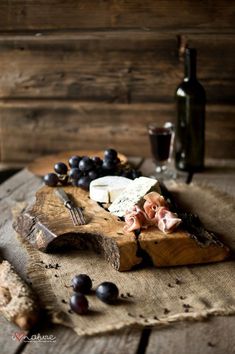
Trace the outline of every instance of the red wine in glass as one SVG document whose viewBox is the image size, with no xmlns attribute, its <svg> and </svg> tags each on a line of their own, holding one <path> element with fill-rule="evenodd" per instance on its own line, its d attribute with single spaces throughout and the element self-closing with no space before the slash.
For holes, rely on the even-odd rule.
<svg viewBox="0 0 235 354">
<path fill-rule="evenodd" d="M 171 123 L 166 123 L 164 126 L 160 126 L 154 123 L 150 123 L 148 127 L 148 131 L 149 135 L 152 154 L 154 158 L 156 165 L 156 172 L 159 173 L 166 171 L 168 162 L 170 161 L 173 143 L 173 139 L 174 133 L 173 124 Z"/>
<path fill-rule="evenodd" d="M 169 157 L 171 141 L 172 132 L 167 128 L 161 127 L 156 127 L 150 130 L 149 129 L 150 140 L 152 153 L 156 161 L 167 161 Z"/>
</svg>

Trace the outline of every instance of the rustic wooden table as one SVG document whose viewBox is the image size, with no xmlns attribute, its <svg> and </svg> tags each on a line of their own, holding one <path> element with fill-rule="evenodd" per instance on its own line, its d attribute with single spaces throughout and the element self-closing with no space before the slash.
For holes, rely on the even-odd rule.
<svg viewBox="0 0 235 354">
<path fill-rule="evenodd" d="M 15 332 L 20 330 L 0 316 L 1 335 L 0 340 L 0 354 L 11 354 L 15 353 L 32 354 L 56 353 L 71 354 L 76 353 L 83 354 L 107 354 L 111 353 L 150 354 L 172 353 L 191 354 L 207 354 L 211 353 L 218 354 L 224 353 L 229 354 L 235 353 L 235 338 L 234 334 L 235 322 L 235 316 L 220 316 L 211 318 L 202 322 L 190 322 L 180 323 L 161 329 L 132 329 L 122 330 L 111 334 L 99 335 L 87 338 L 77 336 L 71 329 L 57 325 L 52 325 L 48 323 L 41 323 L 35 332 L 44 335 L 53 334 L 56 338 L 56 343 L 44 343 L 36 342 L 26 343 L 11 339 Z M 16 236 L 12 228 L 12 209 L 16 202 L 31 201 L 34 196 L 35 192 L 42 183 L 40 179 L 24 169 L 9 179 L 0 186 L 0 211 L 1 215 L 0 226 L 0 249 L 3 256 L 12 263 L 23 278 L 27 280 L 25 266 L 27 262 L 27 253 Z M 235 160 L 208 160 L 206 171 L 193 176 L 193 182 L 201 182 L 211 184 L 235 197 Z M 144 174 L 151 173 L 153 166 L 151 160 L 142 160 L 141 167 Z"/>
</svg>

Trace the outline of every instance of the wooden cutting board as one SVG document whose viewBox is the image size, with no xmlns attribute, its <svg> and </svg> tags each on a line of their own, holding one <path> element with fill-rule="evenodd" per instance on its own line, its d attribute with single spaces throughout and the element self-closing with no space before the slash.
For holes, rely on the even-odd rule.
<svg viewBox="0 0 235 354">
<path fill-rule="evenodd" d="M 75 155 L 80 156 L 88 156 L 90 157 L 97 156 L 103 159 L 104 151 L 82 150 L 74 150 L 72 151 L 65 151 L 60 153 L 49 155 L 42 156 L 36 159 L 31 163 L 27 166 L 28 170 L 37 176 L 41 177 L 47 174 L 47 173 L 54 172 L 53 170 L 53 166 L 58 162 L 63 162 L 67 164 L 68 166 L 68 160 L 70 157 Z M 123 164 L 127 162 L 127 157 L 119 152 L 118 156 Z"/>
<path fill-rule="evenodd" d="M 90 248 L 97 252 L 101 252 L 105 258 L 116 270 L 125 271 L 132 269 L 138 265 L 150 260 L 155 267 L 182 265 L 215 262 L 223 260 L 229 256 L 229 249 L 220 242 L 214 238 L 208 238 L 204 244 L 197 237 L 184 230 L 180 229 L 176 232 L 166 235 L 154 227 L 144 230 L 137 236 L 133 232 L 123 233 L 124 222 L 104 209 L 103 207 L 89 198 L 88 192 L 76 187 L 69 186 L 63 187 L 77 205 L 83 208 L 87 224 L 83 226 L 73 226 L 69 213 L 55 194 L 53 188 L 44 186 L 37 193 L 35 202 L 29 209 L 19 216 L 14 224 L 14 228 L 34 246 L 41 251 L 46 252 L 50 252 L 60 248 L 65 252 L 68 246 L 70 249 L 77 248 L 81 249 Z"/>
</svg>

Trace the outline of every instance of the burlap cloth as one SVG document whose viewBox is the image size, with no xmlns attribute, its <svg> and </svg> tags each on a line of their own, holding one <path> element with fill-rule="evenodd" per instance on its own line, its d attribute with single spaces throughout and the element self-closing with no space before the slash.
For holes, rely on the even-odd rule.
<svg viewBox="0 0 235 354">
<path fill-rule="evenodd" d="M 151 325 L 156 326 L 167 325 L 173 322 L 185 320 L 198 320 L 211 315 L 227 315 L 235 313 L 235 266 L 232 260 L 220 263 L 206 265 L 173 267 L 161 269 L 151 268 L 121 273 L 113 269 L 102 257 L 91 252 L 79 251 L 68 252 L 56 255 L 44 254 L 27 245 L 30 258 L 28 266 L 28 273 L 34 288 L 38 293 L 43 304 L 48 310 L 54 323 L 59 323 L 72 328 L 79 335 L 90 335 L 118 329 L 128 326 L 141 325 Z M 172 183 L 171 189 L 186 207 L 190 211 L 197 213 L 208 229 L 219 234 L 223 241 L 229 245 L 231 249 L 235 250 L 235 201 L 231 198 L 207 187 L 193 185 L 189 186 L 183 184 L 179 185 Z M 111 281 L 117 284 L 121 294 L 120 299 L 116 305 L 106 305 L 96 298 L 94 293 L 88 296 L 91 311 L 85 317 L 70 313 L 68 301 L 73 291 L 70 286 L 72 277 L 80 273 L 87 273 L 93 280 L 93 290 L 103 281 Z"/>
</svg>

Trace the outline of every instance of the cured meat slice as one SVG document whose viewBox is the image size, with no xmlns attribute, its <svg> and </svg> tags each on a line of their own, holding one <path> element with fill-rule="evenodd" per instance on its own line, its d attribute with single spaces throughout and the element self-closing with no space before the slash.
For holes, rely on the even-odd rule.
<svg viewBox="0 0 235 354">
<path fill-rule="evenodd" d="M 156 192 L 150 192 L 144 196 L 145 202 L 143 206 L 143 207 L 148 219 L 154 224 L 158 222 L 158 219 L 157 212 L 160 206 L 161 207 L 168 207 L 168 205 L 166 201 L 163 196 Z"/>
<path fill-rule="evenodd" d="M 166 208 L 164 207 L 160 207 L 157 212 L 158 223 L 158 227 L 162 232 L 166 233 L 170 233 L 174 231 L 179 225 L 182 221 L 178 216 L 176 213 L 173 213 Z"/>
<path fill-rule="evenodd" d="M 124 227 L 124 231 L 128 232 L 140 229 L 142 227 L 146 224 L 146 215 L 144 211 L 136 205 L 135 205 L 132 210 L 126 212 L 125 219 L 126 224 Z"/>
<path fill-rule="evenodd" d="M 145 227 L 146 229 L 148 226 L 155 225 L 163 232 L 167 234 L 173 232 L 179 225 L 182 221 L 177 214 L 170 211 L 169 206 L 167 202 L 162 195 L 156 192 L 150 192 L 143 197 L 145 201 L 143 207 L 143 211 L 139 206 L 135 205 L 131 210 L 126 212 L 125 219 L 126 224 L 123 230 L 129 232 Z"/>
</svg>

